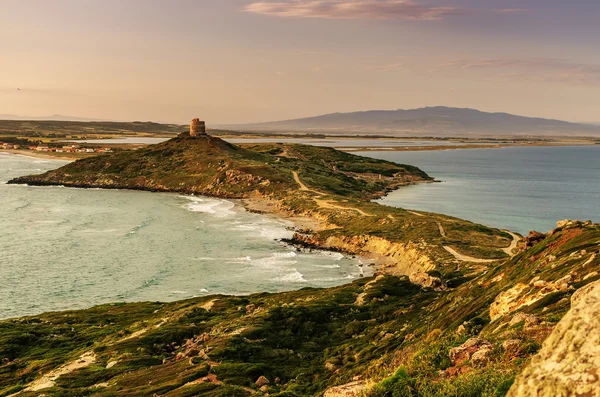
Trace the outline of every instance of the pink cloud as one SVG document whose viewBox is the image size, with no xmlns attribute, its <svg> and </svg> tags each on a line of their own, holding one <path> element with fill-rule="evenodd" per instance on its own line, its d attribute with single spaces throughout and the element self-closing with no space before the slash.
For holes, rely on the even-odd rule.
<svg viewBox="0 0 600 397">
<path fill-rule="evenodd" d="M 465 14 L 464 10 L 454 7 L 434 7 L 425 5 L 413 0 L 295 0 L 286 2 L 260 1 L 249 4 L 243 9 L 247 12 L 264 15 L 283 17 L 308 18 L 343 19 L 404 20 L 438 20 L 448 16 Z"/>
</svg>

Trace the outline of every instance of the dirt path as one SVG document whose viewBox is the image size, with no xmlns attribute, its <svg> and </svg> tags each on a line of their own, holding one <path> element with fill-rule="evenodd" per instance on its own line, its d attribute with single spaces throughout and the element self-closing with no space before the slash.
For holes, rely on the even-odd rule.
<svg viewBox="0 0 600 397">
<path fill-rule="evenodd" d="M 506 248 L 502 248 L 502 250 L 510 256 L 514 256 L 513 253 L 514 249 L 516 248 L 518 243 L 521 239 L 521 237 L 509 231 L 505 231 L 508 233 L 513 237 L 513 241 L 511 242 L 510 246 Z"/>
<path fill-rule="evenodd" d="M 426 216 L 422 214 L 414 211 L 406 210 L 408 212 L 414 215 L 422 217 L 424 216 Z"/>
<path fill-rule="evenodd" d="M 320 208 L 329 209 L 334 209 L 355 211 L 361 215 L 370 217 L 375 215 L 369 214 L 358 208 L 350 207 L 345 207 L 330 203 L 334 200 L 326 200 L 314 198 L 313 199 L 317 204 Z M 320 196 L 325 196 L 325 193 L 320 192 L 309 188 L 305 185 L 301 181 L 297 172 L 296 171 L 292 171 L 293 176 L 295 181 L 298 185 L 301 191 L 305 191 L 314 193 Z"/>
<path fill-rule="evenodd" d="M 441 223 L 440 222 L 436 222 L 438 226 L 440 233 L 443 238 L 446 238 L 447 236 L 443 227 Z"/>
<path fill-rule="evenodd" d="M 489 259 L 480 259 L 472 257 L 467 256 L 459 253 L 455 250 L 452 248 L 448 246 L 443 246 L 443 248 L 451 254 L 457 259 L 461 261 L 467 262 L 478 263 L 487 263 L 494 262 L 497 260 Z"/>
<path fill-rule="evenodd" d="M 37 391 L 55 386 L 55 381 L 61 376 L 72 372 L 78 369 L 81 369 L 89 366 L 96 362 L 96 357 L 94 353 L 90 351 L 80 356 L 80 358 L 57 368 L 42 376 L 31 383 L 22 391 Z M 15 396 L 20 393 L 17 393 L 12 395 Z"/>
<path fill-rule="evenodd" d="M 324 196 L 325 194 L 321 192 L 314 190 L 310 189 L 304 184 L 302 182 L 299 177 L 298 173 L 296 171 L 292 171 L 293 177 L 295 181 L 299 186 L 301 191 L 305 191 L 314 193 L 321 196 Z"/>
<path fill-rule="evenodd" d="M 314 199 L 314 200 L 321 208 L 330 209 L 348 210 L 355 211 L 361 215 L 364 216 L 370 217 L 374 216 L 373 214 L 369 214 L 358 208 L 350 207 L 344 207 L 333 204 L 332 205 L 330 200 L 328 200 Z"/>
</svg>

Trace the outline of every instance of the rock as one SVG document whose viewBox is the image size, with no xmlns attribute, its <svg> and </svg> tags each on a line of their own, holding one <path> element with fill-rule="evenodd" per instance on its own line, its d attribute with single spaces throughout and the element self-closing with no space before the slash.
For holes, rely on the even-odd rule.
<svg viewBox="0 0 600 397">
<path fill-rule="evenodd" d="M 449 356 L 454 366 L 462 366 L 466 362 L 471 359 L 474 354 L 475 353 L 481 350 L 490 350 L 490 353 L 493 348 L 492 344 L 486 340 L 481 338 L 475 337 L 468 340 L 460 346 L 452 349 L 449 352 Z M 489 353 L 482 353 L 482 355 L 477 357 L 479 360 L 483 360 L 485 357 L 489 356 Z"/>
<path fill-rule="evenodd" d="M 107 363 L 106 368 L 107 369 L 109 369 L 116 365 L 118 362 L 118 360 L 113 360 L 115 361 L 111 361 Z"/>
<path fill-rule="evenodd" d="M 575 292 L 571 297 L 571 307 L 573 308 L 580 304 L 583 299 L 587 297 L 594 288 L 598 288 L 598 286 L 600 282 L 600 280 L 599 280 L 586 285 L 576 291 Z"/>
<path fill-rule="evenodd" d="M 554 282 L 549 282 L 537 279 L 532 280 L 531 286 L 522 283 L 517 284 L 509 290 L 501 292 L 490 306 L 490 319 L 494 321 L 505 315 L 518 310 L 523 307 L 530 305 L 542 299 L 550 293 L 567 291 L 571 288 L 570 284 L 576 281 L 578 277 L 573 274 L 569 274 Z M 533 292 L 531 287 L 535 289 Z"/>
<path fill-rule="evenodd" d="M 356 397 L 363 396 L 367 390 L 366 381 L 356 381 L 343 385 L 334 387 L 327 389 L 323 395 L 323 397 Z"/>
<path fill-rule="evenodd" d="M 466 334 L 467 331 L 466 330 L 465 324 L 463 323 L 457 328 L 456 333 L 458 335 L 462 335 Z"/>
<path fill-rule="evenodd" d="M 509 324 L 511 326 L 515 325 L 521 322 L 525 322 L 525 327 L 528 328 L 538 324 L 540 322 L 538 318 L 532 315 L 524 313 L 516 313 L 510 321 Z"/>
<path fill-rule="evenodd" d="M 275 384 L 280 384 L 281 382 L 280 378 L 278 377 L 276 377 L 274 381 Z"/>
<path fill-rule="evenodd" d="M 536 244 L 543 240 L 547 237 L 546 234 L 541 233 L 536 231 L 530 231 L 528 236 L 523 239 L 524 242 L 526 247 L 531 247 Z"/>
<path fill-rule="evenodd" d="M 574 294 L 572 298 L 573 307 L 556 326 L 551 334 L 543 344 L 542 348 L 523 372 L 515 381 L 508 394 L 509 397 L 525 397 L 529 396 L 546 397 L 560 397 L 575 396 L 600 397 L 600 320 L 600 281 L 596 281 L 581 289 Z"/>
<path fill-rule="evenodd" d="M 495 299 L 490 308 L 490 317 L 492 321 L 493 321 L 514 310 L 514 307 L 517 306 L 515 303 L 521 294 L 528 286 L 522 283 L 518 283 L 513 287 L 506 291 L 501 292 Z"/>
<path fill-rule="evenodd" d="M 592 272 L 583 277 L 583 279 L 584 281 L 590 278 L 596 277 L 598 274 L 597 270 Z"/>
<path fill-rule="evenodd" d="M 270 382 L 266 377 L 261 375 L 257 380 L 256 383 L 255 381 L 256 386 L 260 388 L 269 384 L 270 384 Z"/>
<path fill-rule="evenodd" d="M 260 391 L 264 393 L 266 393 L 268 391 L 268 387 L 267 385 L 263 385 L 263 386 L 259 388 Z"/>
<path fill-rule="evenodd" d="M 471 359 L 471 364 L 476 367 L 481 368 L 486 366 L 490 362 L 490 358 L 493 352 L 492 345 L 488 346 L 484 346 L 479 350 L 472 354 Z"/>
<path fill-rule="evenodd" d="M 410 282 L 416 285 L 418 285 L 424 288 L 430 288 L 436 291 L 442 291 L 447 289 L 446 285 L 441 278 L 437 277 L 433 277 L 426 273 L 422 272 L 412 273 L 409 277 Z"/>
<path fill-rule="evenodd" d="M 502 343 L 502 348 L 506 351 L 513 351 L 517 349 L 520 345 L 521 344 L 521 340 L 517 339 L 510 339 L 512 340 L 507 340 Z"/>
</svg>

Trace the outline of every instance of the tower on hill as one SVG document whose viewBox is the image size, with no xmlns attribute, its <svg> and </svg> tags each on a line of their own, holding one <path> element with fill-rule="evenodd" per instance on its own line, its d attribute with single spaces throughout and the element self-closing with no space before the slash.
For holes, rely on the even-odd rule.
<svg viewBox="0 0 600 397">
<path fill-rule="evenodd" d="M 206 130 L 205 123 L 204 121 L 200 121 L 198 118 L 194 118 L 191 122 L 190 127 L 190 136 L 195 137 L 199 136 L 206 135 Z"/>
</svg>

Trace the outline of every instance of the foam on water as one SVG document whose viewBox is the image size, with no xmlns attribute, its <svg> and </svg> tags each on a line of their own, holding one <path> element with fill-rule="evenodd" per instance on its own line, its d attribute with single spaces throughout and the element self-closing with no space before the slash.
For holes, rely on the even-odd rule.
<svg viewBox="0 0 600 397">
<path fill-rule="evenodd" d="M 358 277 L 355 269 L 357 261 L 339 254 L 316 251 L 299 253 L 278 240 L 292 235 L 288 222 L 247 212 L 233 201 L 209 198 L 122 190 L 83 189 L 48 187 L 31 187 L 0 184 L 4 213 L 0 233 L 0 318 L 34 315 L 45 311 L 77 309 L 115 301 L 167 301 L 209 294 L 241 294 L 284 291 L 307 286 L 328 287 L 347 282 L 346 277 Z M 55 168 L 65 163 L 50 160 L 40 163 L 30 157 L 4 156 L 0 157 L 0 181 Z"/>
<path fill-rule="evenodd" d="M 292 272 L 280 277 L 276 277 L 274 280 L 278 282 L 287 283 L 307 283 L 308 281 L 304 278 L 303 274 L 298 271 L 295 268 Z"/>
<path fill-rule="evenodd" d="M 200 212 L 214 215 L 217 217 L 222 217 L 222 218 L 234 215 L 237 213 L 231 210 L 236 206 L 231 202 L 226 200 L 207 198 L 203 198 L 191 196 L 180 196 L 192 202 L 188 203 L 185 207 L 189 210 L 193 212 Z"/>
</svg>

